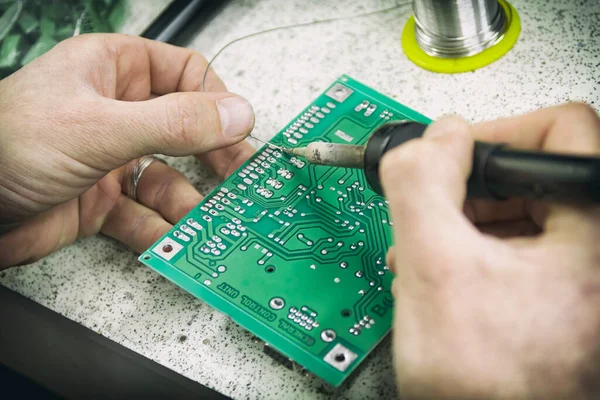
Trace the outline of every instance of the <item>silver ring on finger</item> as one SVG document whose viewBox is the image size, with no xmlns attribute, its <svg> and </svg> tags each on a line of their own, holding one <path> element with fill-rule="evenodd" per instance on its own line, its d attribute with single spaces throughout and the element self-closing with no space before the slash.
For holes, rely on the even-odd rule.
<svg viewBox="0 0 600 400">
<path fill-rule="evenodd" d="M 137 201 L 137 188 L 144 172 L 153 162 L 157 161 L 166 164 L 164 160 L 152 155 L 148 155 L 140 158 L 135 162 L 132 172 L 129 176 L 127 195 L 135 201 Z"/>
</svg>

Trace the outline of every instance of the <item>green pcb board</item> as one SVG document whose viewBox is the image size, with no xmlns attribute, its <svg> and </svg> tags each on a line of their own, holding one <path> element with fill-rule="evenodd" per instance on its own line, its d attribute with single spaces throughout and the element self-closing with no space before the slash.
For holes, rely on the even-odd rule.
<svg viewBox="0 0 600 400">
<path fill-rule="evenodd" d="M 385 199 L 371 191 L 361 170 L 316 166 L 265 145 L 138 259 L 188 292 L 224 313 L 265 342 L 265 351 L 288 367 L 305 369 L 338 387 L 390 331 L 393 317 L 392 275 L 385 263 L 385 256 L 392 239 L 392 224 Z M 349 144 L 364 144 L 379 125 L 394 120 L 413 120 L 430 124 L 429 119 L 347 76 L 343 75 L 271 140 L 271 144 L 291 147 L 306 145 L 315 140 Z"/>
</svg>

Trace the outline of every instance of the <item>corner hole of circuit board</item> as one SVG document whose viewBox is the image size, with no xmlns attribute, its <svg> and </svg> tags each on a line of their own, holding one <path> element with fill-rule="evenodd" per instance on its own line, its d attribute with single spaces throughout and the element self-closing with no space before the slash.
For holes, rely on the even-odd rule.
<svg viewBox="0 0 600 400">
<path fill-rule="evenodd" d="M 342 372 L 346 371 L 355 359 L 358 357 L 356 353 L 339 343 L 338 343 L 324 356 L 324 361 L 338 370 Z"/>
<path fill-rule="evenodd" d="M 158 255 L 162 258 L 168 261 L 170 260 L 184 248 L 184 246 L 169 237 L 165 237 L 156 245 L 152 248 L 152 252 Z"/>
<path fill-rule="evenodd" d="M 339 83 L 335 83 L 325 94 L 327 96 L 341 103 L 345 101 L 354 91 L 354 90 L 346 86 Z"/>
</svg>

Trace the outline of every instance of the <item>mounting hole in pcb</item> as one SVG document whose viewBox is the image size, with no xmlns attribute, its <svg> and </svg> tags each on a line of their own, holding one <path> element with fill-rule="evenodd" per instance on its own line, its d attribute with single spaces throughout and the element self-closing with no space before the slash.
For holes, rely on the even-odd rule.
<svg viewBox="0 0 600 400">
<path fill-rule="evenodd" d="M 332 342 L 336 337 L 337 336 L 335 331 L 331 329 L 326 329 L 321 332 L 321 339 L 325 342 Z"/>
<path fill-rule="evenodd" d="M 282 298 L 278 297 L 277 297 L 270 299 L 269 305 L 272 309 L 276 310 L 280 310 L 281 309 L 285 306 L 285 302 Z"/>
<path fill-rule="evenodd" d="M 343 353 L 339 353 L 335 355 L 334 360 L 337 362 L 344 362 L 346 358 L 344 354 Z"/>
</svg>

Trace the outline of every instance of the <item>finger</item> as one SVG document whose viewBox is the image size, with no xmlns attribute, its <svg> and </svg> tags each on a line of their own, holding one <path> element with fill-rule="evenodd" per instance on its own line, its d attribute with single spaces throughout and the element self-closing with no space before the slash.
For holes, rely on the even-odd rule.
<svg viewBox="0 0 600 400">
<path fill-rule="evenodd" d="M 156 212 L 134 201 L 125 195 L 121 195 L 115 206 L 108 215 L 104 224 L 101 230 L 102 233 L 123 243 L 136 252 L 140 253 L 146 250 L 173 226 L 166 221 Z"/>
<path fill-rule="evenodd" d="M 139 181 L 136 193 L 138 202 L 153 210 L 158 212 L 164 219 L 172 224 L 176 223 L 180 220 L 195 206 L 202 201 L 203 197 L 193 186 L 182 173 L 160 162 L 153 162 L 144 171 Z M 133 168 L 135 161 L 126 166 L 124 170 L 122 183 L 123 191 L 126 195 L 128 188 L 128 184 Z"/>
<path fill-rule="evenodd" d="M 391 288 L 391 292 L 393 297 L 396 298 L 398 295 L 398 285 L 397 278 L 394 278 L 392 281 Z"/>
<path fill-rule="evenodd" d="M 160 95 L 175 92 L 188 92 L 201 91 L 203 78 L 208 62 L 204 56 L 190 49 L 175 46 L 151 40 L 143 39 L 143 46 L 147 51 L 151 75 L 151 82 L 152 92 Z M 226 91 L 225 85 L 211 67 L 206 78 L 205 91 Z M 139 38 L 127 36 L 123 39 L 125 46 L 140 47 Z M 128 59 L 121 59 L 120 63 L 125 63 Z"/>
<path fill-rule="evenodd" d="M 254 125 L 254 113 L 250 104 L 244 98 L 228 93 L 195 93 L 189 92 L 168 94 L 154 99 L 142 102 L 131 102 L 103 101 L 98 105 L 101 110 L 103 122 L 103 141 L 93 140 L 98 143 L 97 147 L 88 150 L 90 163 L 102 156 L 102 164 L 106 164 L 105 153 L 111 156 L 112 168 L 116 168 L 125 162 L 147 154 L 164 154 L 174 156 L 191 155 L 231 146 L 243 140 L 250 132 Z M 97 133 L 92 130 L 91 134 Z"/>
<path fill-rule="evenodd" d="M 533 150 L 546 150 L 555 152 L 578 153 L 592 154 L 597 152 L 600 145 L 600 121 L 595 111 L 587 105 L 576 103 L 542 109 L 525 115 L 480 123 L 472 126 L 473 135 L 476 140 L 506 143 L 512 147 Z"/>
<path fill-rule="evenodd" d="M 404 190 L 406 185 L 415 183 L 417 189 L 427 193 L 432 192 L 443 191 L 454 207 L 462 206 L 466 191 L 466 180 L 470 171 L 472 163 L 471 157 L 466 157 L 467 152 L 473 148 L 473 142 L 470 136 L 469 127 L 465 121 L 456 117 L 446 117 L 437 121 L 427 128 L 422 139 L 413 140 L 388 152 L 381 161 L 380 167 L 381 179 L 384 184 L 386 196 L 397 196 L 402 199 L 415 201 L 417 196 L 410 195 L 416 190 Z M 436 159 L 431 156 L 439 156 L 441 152 L 441 159 Z"/>
<path fill-rule="evenodd" d="M 151 98 L 157 94 L 165 94 L 173 92 L 197 92 L 202 91 L 202 83 L 208 63 L 205 57 L 191 50 L 144 39 L 144 46 L 140 46 L 140 38 L 133 38 L 128 36 L 114 35 L 115 42 L 122 49 L 121 56 L 117 61 L 118 69 L 122 75 L 117 78 L 117 83 L 128 82 L 127 86 L 123 85 L 115 90 L 121 94 L 123 100 L 142 100 L 144 95 L 135 97 L 135 93 L 144 92 L 147 88 L 140 90 L 135 88 L 135 84 L 143 86 L 146 82 L 138 79 L 144 76 L 144 71 L 150 71 L 150 82 Z M 223 179 L 234 171 L 254 153 L 255 149 L 249 143 L 241 143 L 207 153 L 201 154 L 197 157 Z M 226 87 L 222 81 L 211 68 L 206 76 L 205 91 L 226 92 Z M 142 58 L 148 60 L 149 66 L 142 65 L 138 62 L 132 64 L 131 60 L 138 60 Z M 148 58 L 135 53 L 139 52 L 148 52 Z M 133 81 L 129 76 L 137 77 L 138 81 Z"/>
<path fill-rule="evenodd" d="M 219 150 L 198 154 L 197 158 L 211 169 L 216 174 L 222 179 L 227 178 L 245 162 L 256 153 L 255 148 L 245 141 L 236 144 Z"/>
<path fill-rule="evenodd" d="M 0 270 L 12 266 L 28 264 L 40 259 L 75 241 L 78 233 L 78 200 L 74 199 L 40 214 L 11 231 L 0 236 Z"/>
<path fill-rule="evenodd" d="M 91 56 L 102 68 L 101 73 L 96 75 L 92 81 L 98 92 L 108 97 L 129 101 L 147 100 L 152 93 L 162 95 L 174 92 L 187 92 L 200 91 L 208 61 L 200 54 L 192 50 L 138 37 L 119 34 L 89 34 L 63 42 L 61 47 L 71 51 L 70 58 L 84 58 L 87 63 Z M 211 68 L 207 74 L 206 91 L 226 91 L 224 84 Z"/>
<path fill-rule="evenodd" d="M 225 85 L 210 71 L 207 90 L 220 90 L 211 94 L 193 92 L 201 89 L 202 80 L 207 63 L 202 56 L 190 50 L 141 38 L 115 34 L 111 35 L 85 35 L 62 43 L 54 54 L 58 57 L 68 58 L 73 62 L 80 61 L 97 65 L 99 69 L 82 69 L 77 79 L 86 83 L 82 87 L 92 87 L 103 97 L 91 99 L 85 106 L 96 112 L 86 114 L 89 124 L 79 129 L 80 138 L 69 155 L 75 158 L 89 160 L 90 166 L 107 171 L 121 166 L 128 161 L 145 154 L 160 153 L 172 155 L 189 155 L 229 146 L 241 141 L 253 129 L 254 115 L 251 107 L 246 100 L 225 92 Z M 96 147 L 83 154 L 77 143 L 91 141 L 98 142 Z M 124 102 L 109 100 L 113 98 L 128 101 Z M 154 94 L 160 96 L 148 100 Z"/>
<path fill-rule="evenodd" d="M 388 249 L 388 251 L 386 255 L 386 264 L 390 269 L 391 273 L 395 273 L 395 256 L 396 256 L 395 252 L 395 248 L 396 247 L 392 246 Z"/>
<path fill-rule="evenodd" d="M 389 201 L 392 219 L 402 222 L 394 224 L 396 254 L 401 254 L 402 262 L 408 265 L 421 265 L 424 258 L 437 257 L 442 264 L 447 262 L 448 254 L 453 254 L 464 245 L 473 246 L 469 242 L 477 232 L 465 217 L 462 210 L 466 194 L 466 183 L 471 170 L 473 142 L 467 123 L 459 118 L 449 117 L 441 119 L 430 126 L 426 131 L 423 138 L 411 141 L 387 153 L 381 162 L 380 171 L 382 184 L 386 197 Z"/>
</svg>

